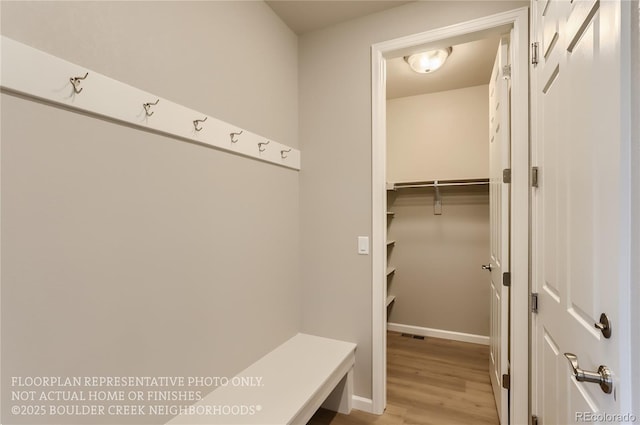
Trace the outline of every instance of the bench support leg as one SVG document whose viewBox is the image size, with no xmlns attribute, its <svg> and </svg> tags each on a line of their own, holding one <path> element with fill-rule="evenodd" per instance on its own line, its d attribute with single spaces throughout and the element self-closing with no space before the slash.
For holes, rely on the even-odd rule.
<svg viewBox="0 0 640 425">
<path fill-rule="evenodd" d="M 352 408 L 353 388 L 353 369 L 352 367 L 326 399 L 322 406 L 323 408 L 345 414 L 349 414 Z"/>
</svg>

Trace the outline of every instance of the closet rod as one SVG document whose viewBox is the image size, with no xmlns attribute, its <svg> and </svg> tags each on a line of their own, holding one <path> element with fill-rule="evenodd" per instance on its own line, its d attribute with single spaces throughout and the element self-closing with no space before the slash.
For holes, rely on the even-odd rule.
<svg viewBox="0 0 640 425">
<path fill-rule="evenodd" d="M 489 179 L 474 179 L 472 180 L 440 180 L 420 182 L 410 182 L 394 183 L 393 188 L 394 190 L 406 188 L 439 187 L 456 186 L 486 185 L 489 184 Z"/>
</svg>

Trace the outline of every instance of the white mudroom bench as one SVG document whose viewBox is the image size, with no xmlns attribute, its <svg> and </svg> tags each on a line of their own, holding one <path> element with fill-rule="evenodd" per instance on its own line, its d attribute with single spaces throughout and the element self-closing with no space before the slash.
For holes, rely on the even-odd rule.
<svg viewBox="0 0 640 425">
<path fill-rule="evenodd" d="M 346 414 L 350 413 L 353 390 L 353 372 L 356 344 L 322 337 L 299 333 L 262 357 L 230 380 L 241 385 L 228 385 L 217 388 L 192 406 L 194 414 L 182 414 L 173 418 L 167 425 L 222 424 L 282 425 L 286 424 L 305 425 L 320 406 Z M 255 383 L 256 377 L 260 381 L 260 385 L 242 385 L 242 383 Z"/>
</svg>

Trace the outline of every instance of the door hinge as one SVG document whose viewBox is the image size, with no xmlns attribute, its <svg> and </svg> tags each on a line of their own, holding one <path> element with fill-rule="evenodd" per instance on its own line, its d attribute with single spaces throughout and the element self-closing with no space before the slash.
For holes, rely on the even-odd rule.
<svg viewBox="0 0 640 425">
<path fill-rule="evenodd" d="M 538 42 L 535 42 L 531 43 L 531 64 L 536 65 L 538 64 L 538 56 L 539 44 Z"/>
<path fill-rule="evenodd" d="M 509 168 L 503 170 L 503 182 L 506 183 L 511 183 L 511 169 Z"/>
<path fill-rule="evenodd" d="M 532 415 L 531 418 L 531 425 L 539 425 L 539 421 L 537 416 L 536 415 Z"/>
<path fill-rule="evenodd" d="M 502 387 L 508 390 L 510 389 L 510 374 L 503 374 L 502 377 Z"/>
<path fill-rule="evenodd" d="M 510 285 L 511 287 L 511 277 L 510 272 L 504 272 L 503 275 L 503 286 L 509 287 Z"/>
<path fill-rule="evenodd" d="M 502 70 L 503 74 L 503 79 L 510 79 L 511 77 L 511 69 L 512 69 L 510 64 L 506 65 L 504 65 Z"/>
<path fill-rule="evenodd" d="M 531 293 L 531 312 L 534 313 L 538 313 L 538 293 Z"/>
<path fill-rule="evenodd" d="M 539 169 L 537 166 L 533 166 L 531 170 L 531 183 L 532 187 L 537 188 L 538 188 L 539 184 Z"/>
</svg>

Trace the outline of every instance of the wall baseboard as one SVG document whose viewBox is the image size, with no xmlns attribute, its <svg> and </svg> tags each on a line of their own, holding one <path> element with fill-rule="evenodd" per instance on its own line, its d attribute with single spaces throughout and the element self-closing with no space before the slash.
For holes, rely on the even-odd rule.
<svg viewBox="0 0 640 425">
<path fill-rule="evenodd" d="M 491 344 L 489 336 L 478 335 L 458 332 L 443 330 L 393 323 L 387 323 L 387 330 L 423 336 L 439 338 L 459 341 L 487 345 Z"/>
<path fill-rule="evenodd" d="M 363 411 L 369 413 L 373 413 L 373 400 L 369 399 L 355 395 L 353 395 L 352 398 L 352 408 L 358 410 Z"/>
</svg>

